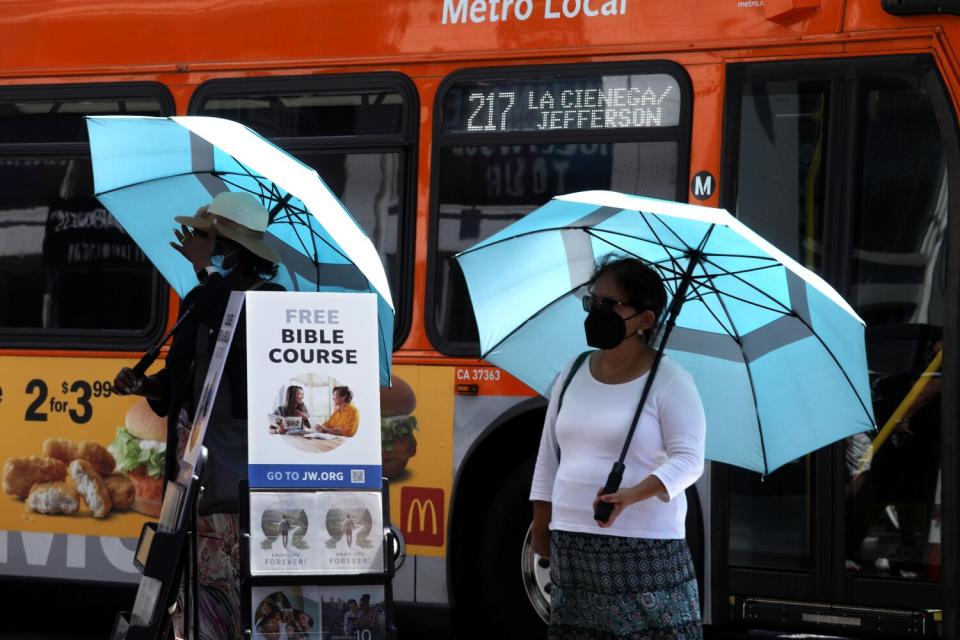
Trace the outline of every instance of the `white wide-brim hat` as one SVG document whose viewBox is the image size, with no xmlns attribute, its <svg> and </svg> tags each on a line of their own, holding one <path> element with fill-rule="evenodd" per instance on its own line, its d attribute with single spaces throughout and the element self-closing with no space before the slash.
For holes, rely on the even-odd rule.
<svg viewBox="0 0 960 640">
<path fill-rule="evenodd" d="M 252 194 L 241 192 L 223 192 L 216 195 L 209 205 L 200 208 L 195 216 L 175 216 L 176 222 L 198 230 L 212 231 L 239 244 L 257 256 L 273 263 L 277 263 L 281 260 L 276 252 L 263 241 L 270 216 L 267 211 Z"/>
</svg>

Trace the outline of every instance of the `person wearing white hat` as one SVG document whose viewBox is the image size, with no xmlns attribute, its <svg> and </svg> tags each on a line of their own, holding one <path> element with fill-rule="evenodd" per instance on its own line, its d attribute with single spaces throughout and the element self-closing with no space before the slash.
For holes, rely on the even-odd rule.
<svg viewBox="0 0 960 640">
<path fill-rule="evenodd" d="M 275 276 L 279 257 L 264 240 L 269 214 L 251 193 L 224 192 L 217 195 L 209 205 L 200 208 L 194 216 L 179 216 L 174 219 L 181 224 L 171 245 L 192 264 L 200 283 L 185 296 L 180 307 L 181 322 L 176 326 L 164 368 L 151 376 L 139 376 L 132 368 L 121 369 L 114 382 L 115 392 L 145 396 L 157 415 L 167 417 L 166 479 L 175 478 L 231 291 L 284 289 L 269 281 Z M 244 318 L 241 314 L 224 368 L 205 439 L 209 457 L 203 475 L 204 490 L 200 505 L 200 530 L 209 533 L 198 540 L 200 575 L 209 577 L 210 584 L 202 583 L 200 598 L 209 601 L 201 605 L 200 636 L 212 638 L 241 637 L 239 584 L 215 582 L 216 575 L 240 575 L 240 571 L 212 573 L 204 569 L 224 547 L 237 544 L 238 480 L 246 476 L 246 342 Z"/>
<path fill-rule="evenodd" d="M 209 205 L 200 208 L 194 217 L 179 216 L 174 219 L 183 226 L 180 231 L 175 231 L 179 244 L 171 242 L 172 246 L 187 258 L 198 271 L 212 265 L 211 258 L 220 255 L 229 256 L 213 251 L 217 241 L 228 250 L 234 264 L 242 254 L 242 249 L 274 266 L 279 262 L 279 255 L 263 241 L 269 217 L 268 212 L 253 195 L 243 192 L 224 192 L 217 195 Z"/>
</svg>

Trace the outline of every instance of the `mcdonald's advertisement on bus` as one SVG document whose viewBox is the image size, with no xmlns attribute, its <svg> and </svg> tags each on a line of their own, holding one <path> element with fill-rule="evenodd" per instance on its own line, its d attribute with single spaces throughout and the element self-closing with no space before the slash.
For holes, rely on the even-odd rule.
<svg viewBox="0 0 960 640">
<path fill-rule="evenodd" d="M 159 512 L 166 421 L 146 410 L 146 401 L 113 395 L 111 383 L 119 369 L 132 363 L 114 358 L 4 357 L 0 369 L 0 461 L 3 477 L 0 501 L 0 574 L 8 575 L 121 582 L 134 580 L 138 574 L 132 565 L 133 550 L 144 522 L 155 519 Z"/>
<path fill-rule="evenodd" d="M 392 387 L 381 388 L 383 472 L 389 482 L 391 520 L 403 533 L 409 555 L 442 556 L 446 554 L 446 538 L 453 473 L 453 441 L 455 368 L 447 366 L 394 365 L 392 372 Z"/>
</svg>

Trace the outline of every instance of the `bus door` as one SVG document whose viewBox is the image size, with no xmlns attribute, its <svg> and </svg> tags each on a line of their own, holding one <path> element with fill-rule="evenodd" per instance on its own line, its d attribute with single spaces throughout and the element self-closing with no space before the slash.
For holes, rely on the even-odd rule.
<svg viewBox="0 0 960 640">
<path fill-rule="evenodd" d="M 729 210 L 799 262 L 821 274 L 841 292 L 867 323 L 866 342 L 874 409 L 880 432 L 859 434 L 790 463 L 763 478 L 755 473 L 714 464 L 713 514 L 723 514 L 714 529 L 715 614 L 758 625 L 798 625 L 854 631 L 872 630 L 895 633 L 931 633 L 939 615 L 925 611 L 943 609 L 940 569 L 940 476 L 943 465 L 957 462 L 940 458 L 941 416 L 954 395 L 942 379 L 939 363 L 944 324 L 957 322 L 945 316 L 947 220 L 949 212 L 947 159 L 956 155 L 953 111 L 931 56 L 900 56 L 894 57 L 732 65 L 728 67 L 722 200 Z M 885 608 L 901 612 L 863 611 L 857 607 Z"/>
</svg>

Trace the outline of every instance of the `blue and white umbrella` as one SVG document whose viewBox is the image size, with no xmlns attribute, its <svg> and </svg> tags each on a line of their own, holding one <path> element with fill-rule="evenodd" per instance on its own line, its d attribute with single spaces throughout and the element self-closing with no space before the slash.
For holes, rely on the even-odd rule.
<svg viewBox="0 0 960 640">
<path fill-rule="evenodd" d="M 667 287 L 675 325 L 670 333 L 661 322 L 665 352 L 694 376 L 707 416 L 706 457 L 766 474 L 792 460 L 849 435 L 874 428 L 862 320 L 833 288 L 726 212 L 727 211 L 596 190 L 559 197 L 457 256 L 465 276 L 476 315 L 483 356 L 545 395 L 562 366 L 587 348 L 583 331 L 584 314 L 580 299 L 588 286 L 597 261 L 609 253 L 637 257 L 657 269 Z"/>
<path fill-rule="evenodd" d="M 198 283 L 192 267 L 170 244 L 176 216 L 193 215 L 199 207 L 208 204 L 216 194 L 226 191 L 245 191 L 257 196 L 272 216 L 264 240 L 282 258 L 276 282 L 293 291 L 376 292 L 378 304 L 380 384 L 389 384 L 394 312 L 389 285 L 380 257 L 369 238 L 314 170 L 239 123 L 214 117 L 87 117 L 96 195 L 181 297 Z"/>
</svg>

